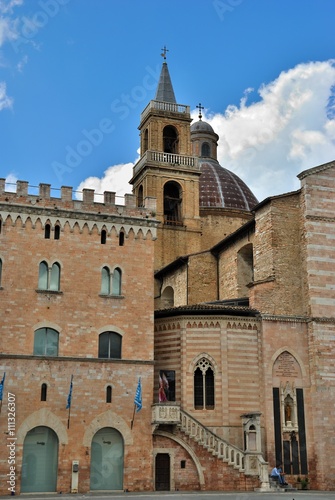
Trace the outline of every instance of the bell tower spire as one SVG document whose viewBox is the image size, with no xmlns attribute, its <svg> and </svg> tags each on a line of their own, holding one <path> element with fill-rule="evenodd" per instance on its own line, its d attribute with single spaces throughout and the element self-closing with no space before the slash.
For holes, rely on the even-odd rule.
<svg viewBox="0 0 335 500">
<path fill-rule="evenodd" d="M 139 126 L 140 134 L 140 158 L 133 168 L 133 176 L 130 182 L 137 200 L 137 205 L 147 207 L 156 199 L 156 217 L 162 224 L 158 231 L 158 235 L 155 253 L 155 264 L 156 270 L 184 253 L 193 239 L 192 247 L 194 251 L 200 250 L 200 241 L 201 233 L 199 213 L 199 179 L 201 174 L 197 157 L 192 155 L 190 124 L 192 120 L 189 106 L 177 103 L 172 84 L 166 60 L 166 54 L 168 50 L 164 47 L 162 55 L 164 59 L 155 97 L 142 112 Z"/>
<path fill-rule="evenodd" d="M 162 67 L 159 81 L 156 93 L 155 100 L 158 101 L 167 102 L 176 104 L 176 100 L 171 80 L 168 68 L 166 61 L 166 52 L 169 52 L 165 45 L 163 49 L 162 57 L 164 57 L 164 61 Z"/>
</svg>

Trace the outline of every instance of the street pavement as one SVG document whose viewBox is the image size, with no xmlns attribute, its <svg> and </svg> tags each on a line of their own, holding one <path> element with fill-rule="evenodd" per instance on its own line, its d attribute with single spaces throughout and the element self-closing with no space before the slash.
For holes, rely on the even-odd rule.
<svg viewBox="0 0 335 500">
<path fill-rule="evenodd" d="M 275 492 L 267 493 L 245 492 L 138 492 L 134 493 L 126 492 L 91 493 L 85 494 L 29 494 L 17 495 L 23 500 L 27 499 L 32 500 L 53 500 L 56 498 L 63 500 L 108 500 L 106 499 L 117 500 L 136 499 L 143 500 L 147 498 L 150 500 L 226 500 L 335 500 L 335 491 L 330 492 L 312 491 L 295 491 L 293 492 Z M 8 496 L 0 496 L 1 499 L 8 499 Z"/>
</svg>

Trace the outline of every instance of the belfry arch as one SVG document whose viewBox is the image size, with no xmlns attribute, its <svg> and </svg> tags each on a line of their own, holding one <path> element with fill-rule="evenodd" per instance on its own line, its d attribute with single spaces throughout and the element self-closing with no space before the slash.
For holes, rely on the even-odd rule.
<svg viewBox="0 0 335 500">
<path fill-rule="evenodd" d="M 164 186 L 164 192 L 163 196 L 164 200 L 164 223 L 170 225 L 182 225 L 182 190 L 180 184 L 174 181 L 168 181 Z"/>
<path fill-rule="evenodd" d="M 166 153 L 178 154 L 179 152 L 179 137 L 177 129 L 172 125 L 168 125 L 164 127 L 163 132 L 163 151 Z"/>
</svg>

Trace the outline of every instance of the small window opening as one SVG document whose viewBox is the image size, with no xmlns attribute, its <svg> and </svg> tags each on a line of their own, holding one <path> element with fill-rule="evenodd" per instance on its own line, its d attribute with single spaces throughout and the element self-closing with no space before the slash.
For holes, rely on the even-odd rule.
<svg viewBox="0 0 335 500">
<path fill-rule="evenodd" d="M 54 238 L 55 240 L 59 240 L 60 238 L 60 226 L 58 225 L 56 225 L 54 231 Z"/>
<path fill-rule="evenodd" d="M 112 401 L 112 388 L 111 386 L 107 386 L 106 391 L 106 403 L 111 403 Z"/>
<path fill-rule="evenodd" d="M 45 239 L 50 239 L 51 228 L 50 224 L 46 224 L 45 227 Z"/>
<path fill-rule="evenodd" d="M 1 235 L 2 227 L 2 221 L 0 218 L 0 233 Z"/>
<path fill-rule="evenodd" d="M 201 157 L 210 157 L 210 147 L 208 143 L 206 142 L 202 144 L 201 149 Z"/>
<path fill-rule="evenodd" d="M 144 154 L 148 149 L 148 129 L 146 129 L 144 133 L 143 148 L 143 149 Z"/>
<path fill-rule="evenodd" d="M 124 246 L 124 233 L 122 230 L 119 234 L 119 246 Z"/>
<path fill-rule="evenodd" d="M 45 383 L 44 382 L 41 386 L 41 401 L 47 401 L 47 384 Z"/>
<path fill-rule="evenodd" d="M 107 233 L 106 230 L 102 230 L 101 233 L 101 244 L 106 244 Z"/>
<path fill-rule="evenodd" d="M 180 464 L 180 468 L 183 469 L 187 468 L 186 467 L 186 460 L 181 460 Z"/>
<path fill-rule="evenodd" d="M 138 207 L 143 207 L 143 186 L 141 185 L 138 190 Z"/>
</svg>

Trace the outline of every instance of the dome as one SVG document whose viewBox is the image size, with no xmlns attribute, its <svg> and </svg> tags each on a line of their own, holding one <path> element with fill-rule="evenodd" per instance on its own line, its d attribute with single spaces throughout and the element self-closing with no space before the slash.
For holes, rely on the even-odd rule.
<svg viewBox="0 0 335 500">
<path fill-rule="evenodd" d="M 191 128 L 191 133 L 210 133 L 215 134 L 215 133 L 211 125 L 206 122 L 199 120 L 191 125 L 190 130 Z"/>
<path fill-rule="evenodd" d="M 217 207 L 237 209 L 250 211 L 258 202 L 256 198 L 246 184 L 234 173 L 224 168 L 214 159 L 202 158 L 198 159 L 201 172 L 199 190 L 200 204 L 200 208 Z"/>
</svg>

